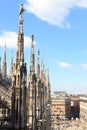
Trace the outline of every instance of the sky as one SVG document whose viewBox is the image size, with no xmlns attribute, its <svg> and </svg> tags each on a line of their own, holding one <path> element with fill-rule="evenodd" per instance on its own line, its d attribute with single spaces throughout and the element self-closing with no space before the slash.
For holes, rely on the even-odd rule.
<svg viewBox="0 0 87 130">
<path fill-rule="evenodd" d="M 14 62 L 15 62 L 17 47 L 17 36 L 19 28 L 19 8 L 20 4 L 24 4 L 24 9 L 25 9 L 23 17 L 24 21 L 23 28 L 24 32 L 25 56 L 25 62 L 27 62 L 28 73 L 29 73 L 30 53 L 30 38 L 32 34 L 34 34 L 35 42 L 35 61 L 37 61 L 37 52 L 39 48 L 40 50 L 40 56 L 44 63 L 46 68 L 49 68 L 49 72 L 51 87 L 51 92 L 58 91 L 65 91 L 70 94 L 87 94 L 87 0 L 0 0 L 0 55 L 2 58 L 2 62 L 3 60 L 3 55 L 5 43 L 6 43 L 7 59 L 7 64 L 8 74 L 9 72 L 10 61 L 12 56 L 12 51 L 13 49 L 13 54 Z"/>
</svg>

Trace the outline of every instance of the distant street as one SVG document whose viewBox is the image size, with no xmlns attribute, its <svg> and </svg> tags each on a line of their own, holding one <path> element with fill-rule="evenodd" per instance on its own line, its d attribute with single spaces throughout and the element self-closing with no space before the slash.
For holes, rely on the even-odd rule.
<svg viewBox="0 0 87 130">
<path fill-rule="evenodd" d="M 59 121 L 53 124 L 52 126 L 52 130 L 86 130 L 86 129 L 81 123 L 78 119 L 78 121 L 72 120 L 74 121 Z"/>
</svg>

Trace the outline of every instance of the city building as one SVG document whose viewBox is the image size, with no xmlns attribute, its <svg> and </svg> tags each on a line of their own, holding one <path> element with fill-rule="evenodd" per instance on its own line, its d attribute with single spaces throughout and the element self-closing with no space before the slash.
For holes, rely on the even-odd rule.
<svg viewBox="0 0 87 130">
<path fill-rule="evenodd" d="M 71 96 L 71 117 L 74 119 L 79 118 L 80 110 L 80 100 L 78 96 Z"/>
<path fill-rule="evenodd" d="M 28 74 L 27 69 L 24 57 L 24 40 L 23 21 L 23 16 L 24 8 L 22 3 L 20 7 L 19 18 L 19 28 L 17 44 L 16 60 L 14 64 L 13 62 L 13 58 L 12 56 L 10 70 L 10 74 L 11 75 L 7 76 L 7 71 L 6 52 L 6 43 L 5 46 L 4 57 L 2 67 L 1 64 L 1 57 L 0 60 L 0 129 L 7 130 L 11 129 L 12 130 L 50 130 L 51 128 L 51 122 L 50 118 L 51 114 L 51 98 L 50 94 L 51 92 L 50 88 L 49 69 L 46 69 L 41 61 L 40 56 L 40 50 L 38 50 L 37 65 L 37 70 L 35 70 L 35 62 L 34 43 L 34 35 L 31 36 L 31 47 L 30 62 L 30 66 L 27 66 L 31 69 L 30 70 Z"/>
<path fill-rule="evenodd" d="M 67 93 L 63 92 L 54 92 L 54 94 L 52 96 L 51 101 L 51 105 L 52 117 L 55 119 L 60 119 L 58 120 L 63 119 L 70 119 L 71 117 L 71 108 L 70 101 L 70 97 L 68 97 Z"/>
<path fill-rule="evenodd" d="M 84 96 L 80 96 L 80 120 L 82 124 L 84 129 L 87 129 L 87 96 L 83 95 Z"/>
</svg>

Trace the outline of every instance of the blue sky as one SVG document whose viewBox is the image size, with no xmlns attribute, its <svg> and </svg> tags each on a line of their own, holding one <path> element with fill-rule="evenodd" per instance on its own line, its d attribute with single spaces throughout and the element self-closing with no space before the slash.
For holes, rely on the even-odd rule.
<svg viewBox="0 0 87 130">
<path fill-rule="evenodd" d="M 35 37 L 35 48 L 36 60 L 37 58 L 37 51 L 39 47 L 41 54 L 41 58 L 47 69 L 48 68 L 49 68 L 51 87 L 51 91 L 65 91 L 69 93 L 87 94 L 87 0 L 63 0 L 65 1 L 59 0 L 1 0 L 0 3 L 0 55 L 3 59 L 4 46 L 6 42 L 7 48 L 7 63 L 8 63 L 7 67 L 9 71 L 10 57 L 11 59 L 12 50 L 13 48 L 14 62 L 15 62 L 16 51 L 17 47 L 17 35 L 19 27 L 19 7 L 23 2 L 25 10 L 23 18 L 24 18 L 24 23 L 25 45 L 25 62 L 27 62 L 28 71 L 29 73 L 30 51 L 30 37 L 33 33 Z"/>
</svg>

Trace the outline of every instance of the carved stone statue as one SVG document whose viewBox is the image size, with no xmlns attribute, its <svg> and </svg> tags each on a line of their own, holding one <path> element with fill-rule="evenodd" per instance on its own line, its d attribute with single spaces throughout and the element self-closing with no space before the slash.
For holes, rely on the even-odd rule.
<svg viewBox="0 0 87 130">
<path fill-rule="evenodd" d="M 19 14 L 20 12 L 20 16 L 22 19 L 22 15 L 24 10 L 23 4 L 21 4 L 20 6 L 20 10 Z"/>
</svg>

